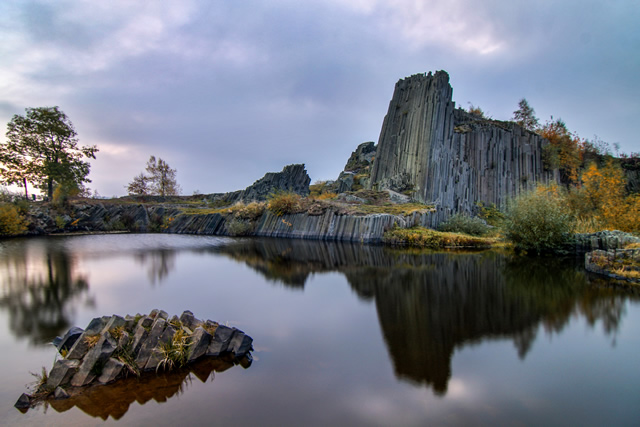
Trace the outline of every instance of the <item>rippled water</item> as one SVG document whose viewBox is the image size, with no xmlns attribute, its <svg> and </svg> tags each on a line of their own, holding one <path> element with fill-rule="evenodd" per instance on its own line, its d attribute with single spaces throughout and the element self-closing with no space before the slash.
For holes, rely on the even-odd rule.
<svg viewBox="0 0 640 427">
<path fill-rule="evenodd" d="M 381 247 L 289 240 L 238 240 L 208 237 L 146 234 L 32 238 L 0 241 L 0 333 L 1 423 L 12 425 L 101 425 L 105 422 L 126 425 L 409 425 L 512 424 L 631 425 L 640 420 L 638 355 L 640 351 L 640 296 L 632 291 L 611 287 L 606 281 L 586 275 L 573 259 L 515 260 L 492 251 L 469 253 L 396 251 Z M 85 327 L 92 318 L 105 315 L 146 313 L 157 307 L 175 315 L 190 309 L 196 316 L 234 325 L 254 337 L 254 364 L 249 368 L 202 363 L 189 372 L 130 379 L 115 386 L 89 390 L 81 399 L 59 402 L 20 413 L 12 406 L 42 365 L 51 368 L 56 352 L 48 342 L 74 325 Z"/>
</svg>

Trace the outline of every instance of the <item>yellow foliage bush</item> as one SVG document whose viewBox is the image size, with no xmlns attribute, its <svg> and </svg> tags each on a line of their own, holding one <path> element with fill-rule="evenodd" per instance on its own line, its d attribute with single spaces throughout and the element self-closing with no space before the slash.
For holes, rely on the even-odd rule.
<svg viewBox="0 0 640 427">
<path fill-rule="evenodd" d="M 622 169 L 609 159 L 602 168 L 598 168 L 596 164 L 591 164 L 583 174 L 582 179 L 584 196 L 588 202 L 582 204 L 582 209 L 586 210 L 582 215 L 590 213 L 600 224 L 603 229 L 615 229 L 628 232 L 640 232 L 640 194 L 625 195 L 626 180 Z"/>
<path fill-rule="evenodd" d="M 56 206 L 62 206 L 67 204 L 69 198 L 77 196 L 81 191 L 75 183 L 67 184 L 69 183 L 64 183 L 57 186 L 54 191 L 52 197 L 52 203 Z"/>
<path fill-rule="evenodd" d="M 325 192 L 315 197 L 319 200 L 328 200 L 333 199 L 337 197 L 337 194 L 333 192 Z"/>
<path fill-rule="evenodd" d="M 19 213 L 17 208 L 11 204 L 8 203 L 0 205 L 0 235 L 9 236 L 18 235 L 23 233 L 27 230 L 26 219 Z"/>
<path fill-rule="evenodd" d="M 268 199 L 267 208 L 276 215 L 280 216 L 299 212 L 301 208 L 301 196 L 292 192 L 279 192 L 271 195 Z"/>
</svg>

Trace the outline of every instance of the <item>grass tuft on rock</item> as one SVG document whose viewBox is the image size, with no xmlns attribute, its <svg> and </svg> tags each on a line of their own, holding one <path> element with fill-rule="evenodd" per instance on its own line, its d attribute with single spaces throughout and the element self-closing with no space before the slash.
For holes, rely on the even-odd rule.
<svg viewBox="0 0 640 427">
<path fill-rule="evenodd" d="M 185 366 L 187 362 L 188 354 L 190 344 L 190 336 L 185 333 L 183 329 L 179 329 L 173 336 L 171 340 L 161 345 L 160 350 L 162 358 L 156 369 L 156 373 L 161 369 L 168 371 Z"/>
<path fill-rule="evenodd" d="M 268 199 L 267 208 L 277 216 L 281 216 L 287 214 L 292 214 L 300 212 L 302 207 L 301 204 L 301 196 L 292 192 L 277 192 L 271 194 Z"/>
<path fill-rule="evenodd" d="M 37 398 L 46 396 L 50 394 L 53 390 L 49 390 L 46 385 L 48 380 L 48 375 L 46 367 L 43 366 L 41 373 L 30 372 L 35 379 L 29 386 L 34 391 L 33 396 Z"/>
<path fill-rule="evenodd" d="M 100 339 L 100 335 L 98 334 L 99 335 L 94 335 L 86 336 L 84 339 L 89 349 L 93 348 L 98 342 Z"/>
</svg>

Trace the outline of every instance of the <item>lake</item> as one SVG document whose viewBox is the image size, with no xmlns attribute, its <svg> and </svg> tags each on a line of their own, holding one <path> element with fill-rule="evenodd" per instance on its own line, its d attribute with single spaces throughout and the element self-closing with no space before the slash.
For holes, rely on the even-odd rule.
<svg viewBox="0 0 640 427">
<path fill-rule="evenodd" d="M 585 273 L 577 259 L 519 259 L 494 251 L 470 252 L 440 252 L 397 250 L 379 246 L 271 239 L 243 239 L 157 234 L 120 234 L 0 240 L 0 333 L 1 423 L 8 425 L 295 425 L 636 425 L 640 417 L 640 294 L 632 289 L 613 288 L 608 281 Z M 190 372 L 127 379 L 116 387 L 104 386 L 77 401 L 37 407 L 22 415 L 13 405 L 44 365 L 49 371 L 57 354 L 50 341 L 73 325 L 85 328 L 94 316 L 148 313 L 156 307 L 174 315 L 190 309 L 199 319 L 210 319 L 239 328 L 254 338 L 254 363 L 249 367 L 197 366 Z"/>
</svg>

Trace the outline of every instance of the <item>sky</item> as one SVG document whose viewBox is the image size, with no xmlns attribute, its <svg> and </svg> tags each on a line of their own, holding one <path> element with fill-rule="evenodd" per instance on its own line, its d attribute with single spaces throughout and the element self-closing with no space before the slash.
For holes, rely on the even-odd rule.
<svg viewBox="0 0 640 427">
<path fill-rule="evenodd" d="M 1 0 L 0 5 L 0 123 L 7 124 L 15 114 L 25 115 L 25 108 L 59 106 L 75 126 L 81 145 L 97 145 L 100 150 L 91 162 L 90 187 L 103 196 L 125 196 L 127 183 L 143 171 L 150 154 L 161 158 L 175 169 L 184 194 L 224 192 L 245 188 L 268 172 L 278 171 L 291 163 L 305 163 L 312 181 L 335 179 L 358 143 L 377 141 L 396 81 L 410 75 L 439 70 L 448 71 L 456 107 L 478 106 L 493 119 L 510 120 L 519 100 L 525 96 L 541 121 L 560 118 L 581 137 L 620 145 L 620 152 L 640 152 L 637 128 L 640 107 L 640 2 L 631 0 L 483 0 L 279 0 L 79 1 Z"/>
</svg>

